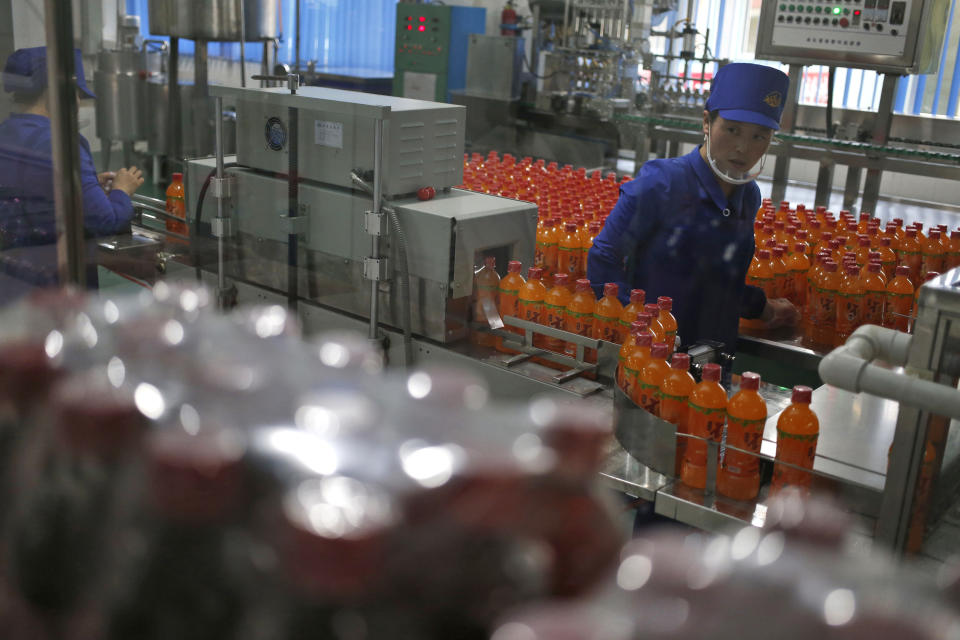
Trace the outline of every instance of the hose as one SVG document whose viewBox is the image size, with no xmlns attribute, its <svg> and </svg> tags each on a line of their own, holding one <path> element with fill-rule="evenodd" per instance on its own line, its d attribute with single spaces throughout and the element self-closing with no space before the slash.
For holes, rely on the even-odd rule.
<svg viewBox="0 0 960 640">
<path fill-rule="evenodd" d="M 401 301 L 401 318 L 403 333 L 403 343 L 404 367 L 410 367 L 413 363 L 412 325 L 408 255 L 408 244 L 396 211 L 392 206 L 385 204 L 386 198 L 380 207 L 387 214 L 398 243 L 399 280 Z M 355 173 L 351 171 L 351 178 L 354 184 L 372 196 L 373 188 Z"/>
</svg>

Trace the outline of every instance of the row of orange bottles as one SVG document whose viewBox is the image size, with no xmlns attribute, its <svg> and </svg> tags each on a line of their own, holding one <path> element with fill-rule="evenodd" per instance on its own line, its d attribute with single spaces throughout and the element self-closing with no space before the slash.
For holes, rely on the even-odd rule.
<svg viewBox="0 0 960 640">
<path fill-rule="evenodd" d="M 586 276 L 587 257 L 595 237 L 599 234 L 602 224 L 599 220 L 586 223 L 584 218 L 574 221 L 569 221 L 562 224 L 558 218 L 540 218 L 537 227 L 535 254 L 535 265 L 543 269 L 546 279 L 551 280 L 554 273 L 566 273 L 573 281 Z"/>
</svg>

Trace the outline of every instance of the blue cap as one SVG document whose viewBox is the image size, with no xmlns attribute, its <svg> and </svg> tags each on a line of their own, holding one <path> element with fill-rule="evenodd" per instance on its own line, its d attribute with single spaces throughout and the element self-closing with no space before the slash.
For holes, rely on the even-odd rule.
<svg viewBox="0 0 960 640">
<path fill-rule="evenodd" d="M 731 63 L 719 69 L 713 80 L 710 95 L 705 105 L 707 111 L 719 110 L 719 115 L 725 119 L 756 124 L 779 130 L 779 123 L 784 107 L 789 85 L 789 77 L 781 71 L 762 65 L 750 63 Z"/>
<path fill-rule="evenodd" d="M 47 87 L 47 52 L 46 47 L 35 47 L 15 50 L 8 58 L 3 73 L 3 81 L 4 91 L 18 93 L 38 93 Z M 84 96 L 91 98 L 96 97 L 86 84 L 81 53 L 79 49 L 74 49 L 74 59 L 77 87 Z"/>
</svg>

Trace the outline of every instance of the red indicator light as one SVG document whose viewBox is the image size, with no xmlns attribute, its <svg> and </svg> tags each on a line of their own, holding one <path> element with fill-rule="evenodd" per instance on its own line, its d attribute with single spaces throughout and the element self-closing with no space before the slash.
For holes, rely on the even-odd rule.
<svg viewBox="0 0 960 640">
<path fill-rule="evenodd" d="M 854 10 L 854 15 L 857 16 L 861 15 L 861 11 L 859 10 Z"/>
<path fill-rule="evenodd" d="M 426 22 L 426 17 L 422 16 L 420 16 L 419 19 L 420 22 Z"/>
<path fill-rule="evenodd" d="M 424 32 L 426 29 L 427 28 L 423 25 L 420 25 L 418 28 L 418 29 L 420 32 Z"/>
<path fill-rule="evenodd" d="M 408 21 L 412 21 L 413 19 L 413 17 L 411 16 L 407 16 L 406 19 Z"/>
<path fill-rule="evenodd" d="M 413 30 L 413 26 L 411 25 L 407 25 L 407 29 L 408 31 L 412 31 Z"/>
</svg>

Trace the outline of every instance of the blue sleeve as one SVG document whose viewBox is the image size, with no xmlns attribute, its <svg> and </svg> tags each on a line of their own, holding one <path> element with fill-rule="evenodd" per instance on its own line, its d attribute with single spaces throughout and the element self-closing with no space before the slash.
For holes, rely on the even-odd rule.
<svg viewBox="0 0 960 640">
<path fill-rule="evenodd" d="M 80 146 L 80 175 L 84 215 L 84 225 L 87 232 L 95 236 L 116 234 L 129 231 L 129 223 L 133 216 L 133 209 L 130 198 L 127 194 L 119 189 L 106 193 L 98 182 L 92 156 L 87 142 L 81 135 Z"/>
<path fill-rule="evenodd" d="M 659 209 L 655 206 L 644 206 L 644 211 L 640 212 L 640 203 L 649 204 L 648 199 L 653 196 L 658 182 L 656 172 L 650 171 L 648 162 L 636 179 L 621 186 L 619 198 L 588 254 L 587 275 L 595 289 L 601 289 L 605 283 L 614 282 L 618 284 L 620 300 L 628 300 L 632 286 L 633 274 L 627 274 L 627 264 L 631 255 L 647 240 L 656 223 L 655 213 Z"/>
</svg>

